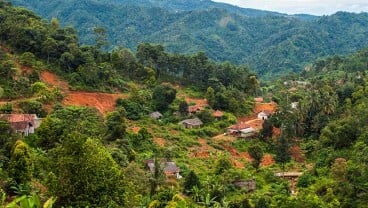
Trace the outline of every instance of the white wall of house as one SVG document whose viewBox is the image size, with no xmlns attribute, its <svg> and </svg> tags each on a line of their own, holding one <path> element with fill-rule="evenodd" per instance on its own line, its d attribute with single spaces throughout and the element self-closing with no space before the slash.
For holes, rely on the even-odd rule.
<svg viewBox="0 0 368 208">
<path fill-rule="evenodd" d="M 269 119 L 268 118 L 267 114 L 263 113 L 265 112 L 260 112 L 258 115 L 258 119 L 265 120 Z"/>
</svg>

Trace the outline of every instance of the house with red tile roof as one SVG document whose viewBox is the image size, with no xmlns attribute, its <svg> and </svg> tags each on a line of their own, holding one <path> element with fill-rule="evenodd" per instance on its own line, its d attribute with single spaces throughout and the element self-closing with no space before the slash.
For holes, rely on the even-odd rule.
<svg viewBox="0 0 368 208">
<path fill-rule="evenodd" d="M 224 113 L 222 111 L 216 110 L 213 114 L 213 115 L 215 118 L 219 118 L 223 117 Z"/>
<path fill-rule="evenodd" d="M 18 133 L 20 133 L 25 136 L 27 136 L 34 133 L 35 129 L 37 129 L 40 125 L 42 121 L 42 119 L 38 118 L 36 114 L 0 114 L 0 120 L 3 120 L 8 122 L 13 130 Z"/>
<path fill-rule="evenodd" d="M 189 106 L 188 109 L 189 114 L 195 114 L 201 111 L 202 111 L 203 107 L 202 107 L 198 105 L 193 105 L 195 106 Z"/>
</svg>

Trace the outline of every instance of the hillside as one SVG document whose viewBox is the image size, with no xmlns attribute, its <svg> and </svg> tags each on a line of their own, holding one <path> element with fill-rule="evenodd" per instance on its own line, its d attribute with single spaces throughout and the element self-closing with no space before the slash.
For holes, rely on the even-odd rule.
<svg viewBox="0 0 368 208">
<path fill-rule="evenodd" d="M 13 0 L 13 4 L 25 6 L 35 11 L 47 19 L 54 17 L 58 18 L 62 25 L 72 25 L 77 29 L 83 43 L 94 44 L 95 37 L 93 33 L 93 27 L 104 27 L 107 31 L 110 48 L 121 45 L 135 51 L 139 43 L 146 42 L 162 44 L 169 52 L 188 53 L 203 51 L 214 61 L 229 61 L 240 64 L 247 64 L 260 75 L 282 74 L 301 71 L 306 64 L 317 58 L 337 54 L 345 54 L 353 52 L 366 46 L 368 42 L 366 38 L 368 21 L 368 14 L 357 14 L 340 12 L 334 15 L 319 17 L 311 17 L 306 21 L 298 16 L 290 16 L 253 10 L 242 9 L 224 4 L 219 4 L 208 1 L 170 1 L 170 3 L 163 1 L 111 1 L 107 3 L 103 1 L 31 1 Z"/>
<path fill-rule="evenodd" d="M 121 47 L 109 52 L 103 50 L 103 31 L 99 30 L 99 39 L 96 45 L 79 45 L 77 33 L 71 28 L 60 26 L 57 20 L 45 21 L 25 8 L 17 8 L 0 0 L 0 202 L 0 207 L 100 207 L 123 208 L 139 207 L 160 208 L 200 208 L 207 207 L 252 208 L 267 207 L 324 208 L 329 207 L 360 208 L 368 205 L 368 48 L 345 56 L 321 57 L 308 65 L 301 73 L 288 75 L 276 81 L 260 82 L 248 68 L 227 62 L 217 63 L 210 60 L 204 53 L 186 54 L 171 54 L 158 44 L 139 44 L 136 54 Z"/>
</svg>

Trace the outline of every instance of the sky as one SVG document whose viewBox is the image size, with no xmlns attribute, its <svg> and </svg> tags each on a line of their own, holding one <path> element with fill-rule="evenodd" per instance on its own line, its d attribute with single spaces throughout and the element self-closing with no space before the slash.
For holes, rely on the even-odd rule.
<svg viewBox="0 0 368 208">
<path fill-rule="evenodd" d="M 283 13 L 292 14 L 301 14 L 299 13 L 318 15 L 328 15 L 338 12 L 336 11 L 362 12 L 368 12 L 368 0 L 212 0 L 218 2 L 222 2 L 231 4 L 246 8 L 251 8 L 271 11 L 275 11 Z"/>
</svg>

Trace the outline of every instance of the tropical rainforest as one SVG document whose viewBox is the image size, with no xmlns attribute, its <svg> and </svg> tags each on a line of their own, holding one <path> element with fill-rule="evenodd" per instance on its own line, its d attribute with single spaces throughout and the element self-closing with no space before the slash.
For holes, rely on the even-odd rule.
<svg viewBox="0 0 368 208">
<path fill-rule="evenodd" d="M 172 53 L 165 44 L 139 43 L 134 51 L 119 45 L 108 51 L 110 34 L 104 27 L 94 27 L 88 36 L 93 42 L 83 45 L 75 28 L 62 26 L 58 19 L 45 20 L 25 8 L 16 7 L 4 0 L 0 0 L 0 115 L 35 114 L 43 121 L 33 134 L 26 135 L 17 132 L 11 120 L 0 119 L 0 205 L 8 208 L 75 207 L 146 207 L 154 208 L 193 207 L 265 208 L 270 207 L 344 207 L 368 207 L 368 73 L 368 49 L 364 48 L 346 55 L 325 56 L 331 53 L 346 53 L 361 47 L 365 14 L 339 13 L 335 15 L 318 18 L 308 16 L 286 17 L 281 14 L 266 15 L 262 12 L 254 14 L 253 21 L 276 21 L 269 26 L 270 30 L 279 30 L 276 23 L 288 20 L 288 24 L 326 24 L 335 33 L 327 44 L 339 46 L 326 53 L 323 48 L 314 48 L 313 56 L 298 63 L 306 66 L 301 72 L 290 73 L 277 79 L 262 81 L 257 78 L 257 68 L 220 61 L 201 52 Z M 240 138 L 229 133 L 229 129 L 245 125 L 252 126 L 258 130 L 252 137 Z M 225 12 L 219 9 L 188 12 L 188 8 L 181 8 L 183 12 L 214 15 Z M 350 21 L 345 28 L 333 29 L 335 21 Z M 286 53 L 291 53 L 295 48 L 287 44 L 278 47 Z M 270 113 L 268 118 L 256 118 L 260 111 Z M 240 10 L 230 14 L 246 19 Z M 198 121 L 193 128 L 188 128 L 188 121 Z M 301 48 L 306 49 L 317 42 L 312 41 Z M 88 5 L 89 1 L 80 1 L 77 5 Z M 277 51 L 267 52 L 276 57 Z M 359 39 L 348 39 L 349 34 Z M 147 9 L 159 13 L 160 9 Z M 185 42 L 174 41 L 188 47 Z M 102 1 L 92 1 L 97 5 Z M 295 42 L 299 38 L 293 35 Z"/>
<path fill-rule="evenodd" d="M 367 45 L 368 17 L 365 13 L 358 14 L 339 12 L 331 16 L 289 15 L 249 9 L 243 9 L 233 6 L 213 2 L 209 0 L 202 1 L 192 0 L 176 0 L 166 1 L 158 0 L 150 1 L 146 0 L 134 1 L 123 0 L 107 1 L 82 1 L 12 0 L 12 3 L 31 9 L 50 21 L 55 16 L 63 26 L 74 26 L 81 38 L 81 43 L 93 44 L 93 28 L 102 27 L 106 30 L 109 43 L 106 49 L 111 49 L 117 46 L 124 46 L 134 51 L 141 42 L 148 42 L 163 45 L 169 52 L 190 54 L 204 51 L 213 61 L 230 61 L 237 64 L 246 64 L 265 77 L 269 78 L 276 74 L 283 74 L 302 71 L 305 65 L 319 57 L 325 57 L 330 55 L 351 53 Z"/>
</svg>

